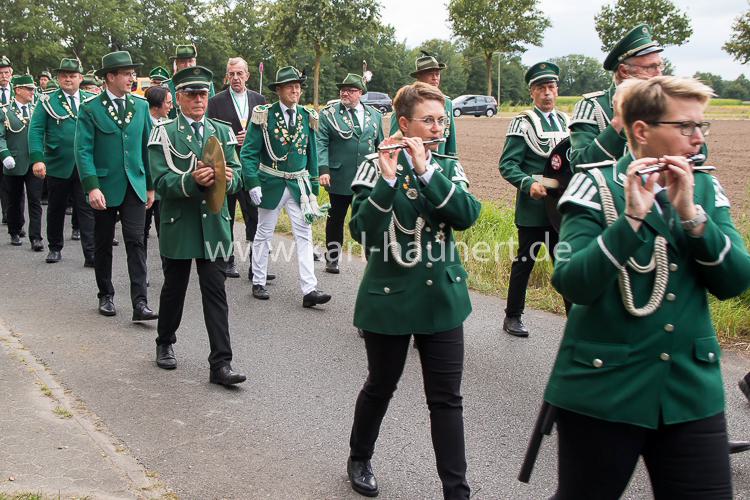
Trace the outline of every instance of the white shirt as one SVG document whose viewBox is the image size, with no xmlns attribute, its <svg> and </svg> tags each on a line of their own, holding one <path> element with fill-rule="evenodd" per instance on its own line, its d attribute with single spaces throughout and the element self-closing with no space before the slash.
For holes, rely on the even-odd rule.
<svg viewBox="0 0 750 500">
<path fill-rule="evenodd" d="M 425 172 L 417 176 L 424 185 L 428 185 L 435 170 L 435 165 L 431 164 L 432 158 L 431 151 L 427 151 L 426 165 Z M 409 167 L 413 170 L 412 158 L 409 153 L 407 149 L 403 149 L 405 157 L 406 156 Z M 397 179 L 395 178 L 393 179 L 383 179 L 392 187 L 394 187 Z"/>
<path fill-rule="evenodd" d="M 547 120 L 550 124 L 554 123 L 558 130 L 559 131 L 563 131 L 563 129 L 554 111 L 549 112 L 545 112 L 537 108 L 537 109 Z"/>
<path fill-rule="evenodd" d="M 63 92 L 63 93 L 69 105 L 70 97 L 72 97 L 75 102 L 76 108 L 77 110 L 80 109 L 80 92 L 78 91 L 77 90 L 75 94 L 69 94 L 64 91 Z"/>
<path fill-rule="evenodd" d="M 127 97 L 127 93 L 120 97 L 115 96 L 112 92 L 110 92 L 108 88 L 105 91 L 112 102 L 115 103 L 115 99 L 122 99 L 124 104 Z M 116 103 L 115 106 L 117 106 Z"/>
<path fill-rule="evenodd" d="M 8 103 L 10 102 L 10 87 L 2 87 L 4 88 L 0 88 L 0 92 L 4 93 L 5 97 L 5 102 Z"/>
<path fill-rule="evenodd" d="M 30 107 L 31 103 L 23 104 L 18 101 L 14 99 L 16 105 L 21 112 L 22 112 L 24 107 L 26 107 L 27 115 L 28 118 L 32 117 L 31 116 L 31 109 Z"/>
<path fill-rule="evenodd" d="M 202 137 L 205 137 L 205 114 L 198 123 L 199 122 L 201 125 L 200 129 L 200 133 Z M 183 114 L 182 115 L 182 116 L 188 123 L 191 128 L 193 129 L 192 124 L 197 121 L 190 118 Z"/>
<path fill-rule="evenodd" d="M 357 106 L 353 108 L 356 114 L 359 124 L 360 128 L 364 128 L 364 122 L 365 112 L 364 107 L 360 101 Z M 346 108 L 348 113 L 349 112 L 351 108 Z"/>
<path fill-rule="evenodd" d="M 246 91 L 239 93 L 235 93 L 230 87 L 229 89 L 230 93 L 236 113 L 241 122 L 247 122 L 249 117 L 249 102 Z"/>
<path fill-rule="evenodd" d="M 285 122 L 287 129 L 289 129 L 289 116 L 287 112 L 288 109 L 292 109 L 295 113 L 295 126 L 298 122 L 299 118 L 299 114 L 296 110 L 296 105 L 293 106 L 295 107 L 290 108 L 288 107 L 280 101 L 279 102 Z"/>
</svg>

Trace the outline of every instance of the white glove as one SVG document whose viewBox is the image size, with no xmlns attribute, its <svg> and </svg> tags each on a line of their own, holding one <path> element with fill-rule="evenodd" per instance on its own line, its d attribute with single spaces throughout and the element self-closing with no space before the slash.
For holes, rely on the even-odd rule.
<svg viewBox="0 0 750 500">
<path fill-rule="evenodd" d="M 14 158 L 11 156 L 7 156 L 3 161 L 3 165 L 6 170 L 12 170 L 15 166 L 16 164 Z"/>
<path fill-rule="evenodd" d="M 260 186 L 259 186 L 252 188 L 249 192 L 250 199 L 253 204 L 253 205 L 258 206 L 261 204 L 262 196 L 262 191 Z"/>
</svg>

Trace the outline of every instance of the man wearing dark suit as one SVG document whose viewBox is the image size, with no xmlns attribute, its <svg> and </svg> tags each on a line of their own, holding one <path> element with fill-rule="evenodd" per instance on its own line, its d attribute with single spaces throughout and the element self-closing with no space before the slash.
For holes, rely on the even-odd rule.
<svg viewBox="0 0 750 500">
<path fill-rule="evenodd" d="M 238 154 L 241 147 L 244 142 L 247 126 L 255 106 L 267 103 L 262 95 L 246 88 L 246 83 L 249 77 L 249 69 L 246 61 L 240 57 L 228 59 L 226 74 L 226 78 L 230 86 L 209 99 L 207 114 L 209 118 L 222 120 L 229 123 L 238 140 L 237 150 Z M 242 189 L 235 194 L 228 195 L 228 206 L 233 228 L 237 201 L 239 202 L 245 223 L 246 240 L 252 242 L 255 236 L 258 220 L 258 208 L 250 203 L 248 192 Z M 226 277 L 238 278 L 239 274 L 233 255 L 227 260 Z M 252 270 L 250 270 L 247 278 L 252 279 Z"/>
</svg>

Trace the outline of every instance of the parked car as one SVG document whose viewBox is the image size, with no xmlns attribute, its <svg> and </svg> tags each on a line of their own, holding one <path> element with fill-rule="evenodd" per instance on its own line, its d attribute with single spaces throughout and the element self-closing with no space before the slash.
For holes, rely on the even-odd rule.
<svg viewBox="0 0 750 500">
<path fill-rule="evenodd" d="M 132 92 L 141 96 L 144 96 L 146 89 L 151 86 L 151 81 L 149 77 L 139 77 L 133 81 L 131 90 Z"/>
<path fill-rule="evenodd" d="M 494 97 L 482 95 L 462 95 L 453 100 L 453 115 L 456 117 L 466 114 L 466 115 L 483 116 L 491 117 L 497 114 L 497 102 Z"/>
<path fill-rule="evenodd" d="M 391 97 L 384 93 L 371 91 L 362 95 L 361 100 L 362 103 L 372 106 L 377 109 L 382 113 L 392 112 L 392 101 Z"/>
</svg>

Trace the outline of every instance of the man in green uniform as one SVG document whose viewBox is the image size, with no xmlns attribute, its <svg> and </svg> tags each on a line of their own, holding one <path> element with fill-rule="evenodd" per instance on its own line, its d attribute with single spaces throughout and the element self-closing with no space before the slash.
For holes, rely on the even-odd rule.
<svg viewBox="0 0 750 500">
<path fill-rule="evenodd" d="M 63 58 L 56 72 L 61 88 L 51 93 L 42 95 L 33 113 L 29 129 L 29 142 L 30 160 L 36 177 L 46 179 L 48 192 L 47 225 L 47 235 L 49 250 L 46 260 L 47 264 L 59 262 L 64 244 L 63 230 L 68 199 L 72 196 L 75 204 L 79 227 L 85 267 L 94 267 L 94 217 L 92 209 L 88 204 L 75 166 L 74 145 L 77 118 L 81 103 L 93 95 L 78 89 L 83 78 L 80 60 L 69 58 Z"/>
<path fill-rule="evenodd" d="M 212 77 L 211 71 L 198 65 L 177 72 L 173 78 L 181 111 L 177 119 L 159 123 L 153 130 L 148 144 L 151 169 L 156 190 L 161 198 L 161 226 L 159 242 L 165 282 L 161 291 L 156 354 L 156 364 L 162 369 L 175 369 L 176 363 L 173 346 L 181 319 L 190 276 L 192 260 L 196 261 L 204 315 L 211 351 L 208 359 L 210 366 L 210 382 L 227 386 L 244 382 L 246 376 L 231 369 L 232 353 L 230 340 L 224 270 L 226 260 L 232 253 L 231 227 L 225 194 L 237 192 L 241 186 L 241 171 L 235 148 L 237 140 L 229 125 L 206 117 L 209 85 Z M 218 180 L 213 166 L 202 163 L 204 148 L 210 137 L 215 137 L 221 145 L 225 160 L 226 191 L 222 193 L 221 207 L 216 214 L 209 209 L 207 198 L 213 194 L 208 191 Z"/>
<path fill-rule="evenodd" d="M 93 94 L 97 94 L 101 93 L 102 89 L 102 81 L 96 76 L 94 71 L 90 71 L 84 75 L 80 88 L 85 91 Z"/>
<path fill-rule="evenodd" d="M 508 334 L 525 338 L 529 333 L 521 318 L 524 310 L 528 281 L 542 243 L 546 246 L 548 256 L 554 259 L 554 251 L 558 237 L 548 218 L 544 202 L 547 193 L 543 184 L 532 176 L 542 175 L 549 154 L 560 141 L 568 137 L 567 125 L 568 116 L 555 108 L 558 91 L 559 68 L 550 62 L 540 62 L 530 67 L 524 76 L 535 107 L 518 115 L 510 122 L 499 166 L 502 176 L 517 189 L 515 212 L 515 223 L 518 229 L 518 254 L 512 263 L 503 328 Z"/>
<path fill-rule="evenodd" d="M 438 62 L 435 57 L 422 50 L 423 55 L 415 60 L 415 71 L 410 74 L 410 76 L 421 82 L 429 84 L 439 88 L 441 79 L 441 72 L 447 68 L 446 64 Z M 453 114 L 452 102 L 446 95 L 445 100 L 445 109 L 448 122 L 443 132 L 446 142 L 438 145 L 437 153 L 452 156 L 457 156 L 457 147 L 455 125 Z M 392 135 L 400 131 L 395 111 L 391 116 L 391 125 L 390 134 Z"/>
<path fill-rule="evenodd" d="M 13 72 L 10 60 L 4 55 L 0 57 L 0 106 L 4 106 L 10 103 L 13 97 L 13 91 L 10 82 Z M 3 169 L 0 169 L 0 207 L 2 211 L 2 224 L 7 224 L 7 207 L 8 201 L 7 186 L 3 179 Z"/>
<path fill-rule="evenodd" d="M 157 66 L 152 69 L 149 73 L 149 77 L 151 81 L 151 86 L 157 86 L 164 85 L 171 77 L 169 71 L 165 68 L 161 66 Z"/>
<path fill-rule="evenodd" d="M 605 70 L 613 72 L 614 83 L 606 90 L 584 94 L 583 99 L 576 104 L 569 126 L 571 146 L 570 161 L 572 169 L 578 165 L 619 159 L 625 152 L 627 145 L 621 117 L 616 116 L 614 109 L 614 96 L 617 85 L 629 78 L 646 79 L 661 75 L 664 69 L 664 63 L 660 53 L 664 50 L 652 37 L 650 27 L 644 23 L 630 30 L 612 49 L 606 58 L 603 65 Z"/>
<path fill-rule="evenodd" d="M 130 93 L 135 76 L 134 70 L 142 64 L 133 63 L 128 51 L 116 51 L 102 57 L 102 68 L 95 73 L 106 81 L 106 91 L 83 102 L 79 110 L 75 138 L 75 161 L 84 190 L 88 193 L 89 203 L 94 210 L 95 226 L 95 269 L 99 302 L 99 313 L 105 316 L 113 316 L 117 313 L 114 304 L 114 288 L 112 282 L 112 248 L 116 221 L 119 214 L 126 248 L 131 300 L 133 307 L 133 321 L 155 320 L 159 316 L 149 308 L 147 301 L 145 248 L 143 239 L 145 211 L 153 202 L 154 196 L 148 164 L 147 147 L 151 124 L 147 101 L 139 96 Z"/>
<path fill-rule="evenodd" d="M 641 455 L 648 468 L 656 498 L 732 498 L 724 408 L 724 391 L 720 364 L 721 350 L 710 316 L 708 293 L 721 300 L 740 295 L 750 286 L 750 256 L 731 219 L 730 202 L 716 177 L 693 169 L 685 157 L 698 152 L 711 123 L 704 122 L 703 111 L 713 91 L 693 78 L 659 77 L 625 84 L 617 104 L 629 140 L 629 153 L 616 162 L 581 165 L 558 204 L 563 215 L 559 241 L 569 244 L 570 255 L 560 256 L 551 282 L 573 304 L 544 399 L 557 409 L 560 470 L 558 498 L 620 498 Z M 642 169 L 659 165 L 660 173 L 643 174 Z"/>
<path fill-rule="evenodd" d="M 296 245 L 300 283 L 303 296 L 303 307 L 310 307 L 328 302 L 331 296 L 317 289 L 317 281 L 314 271 L 312 230 L 311 225 L 314 219 L 324 215 L 317 203 L 319 187 L 315 132 L 318 127 L 318 113 L 298 105 L 306 77 L 291 65 L 277 70 L 276 81 L 268 85 L 270 90 L 277 93 L 279 100 L 271 105 L 258 105 L 252 111 L 251 124 L 240 152 L 244 187 L 248 190 L 251 202 L 258 207 L 258 224 L 252 247 L 253 297 L 266 301 L 270 296 L 266 287 L 268 260 L 270 244 L 281 209 L 285 207 L 289 216 Z"/>
<path fill-rule="evenodd" d="M 184 45 L 177 45 L 175 49 L 175 54 L 169 58 L 173 63 L 173 74 L 183 69 L 196 66 L 197 62 L 197 49 L 194 44 L 186 44 Z M 175 85 L 171 80 L 167 80 L 167 84 L 172 94 L 173 100 L 175 105 L 170 113 L 169 117 L 173 119 L 176 117 L 179 110 L 179 106 L 176 99 Z M 215 89 L 212 81 L 209 87 L 209 98 L 215 96 Z"/>
<path fill-rule="evenodd" d="M 45 70 L 40 73 L 38 79 L 38 90 L 41 92 L 45 92 L 47 89 L 47 84 L 52 80 L 52 76 L 49 71 Z"/>
<path fill-rule="evenodd" d="M 378 144 L 383 140 L 382 115 L 372 107 L 359 102 L 362 94 L 367 92 L 366 84 L 362 76 L 349 73 L 342 83 L 337 84 L 340 94 L 340 101 L 321 110 L 320 126 L 316 136 L 320 177 L 320 184 L 328 190 L 331 206 L 326 223 L 326 273 L 339 274 L 339 259 L 342 248 L 345 216 L 352 200 L 351 185 L 358 167 L 364 161 L 366 156 L 376 151 Z"/>
<path fill-rule="evenodd" d="M 24 214 L 24 192 L 25 190 L 29 213 L 29 224 L 28 233 L 33 251 L 42 251 L 41 222 L 42 210 L 41 205 L 42 181 L 33 175 L 30 165 L 28 141 L 28 126 L 34 107 L 35 84 L 31 75 L 17 75 L 10 80 L 13 91 L 12 102 L 5 106 L 0 107 L 0 159 L 4 173 L 3 181 L 6 185 L 8 197 L 7 213 L 8 227 L 12 245 L 20 246 L 25 221 Z"/>
</svg>

